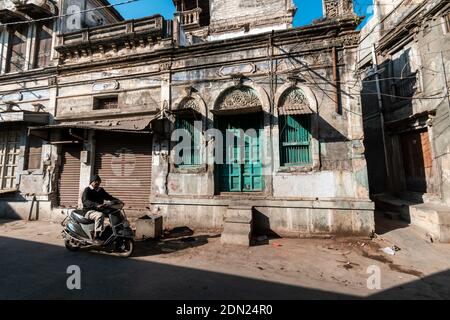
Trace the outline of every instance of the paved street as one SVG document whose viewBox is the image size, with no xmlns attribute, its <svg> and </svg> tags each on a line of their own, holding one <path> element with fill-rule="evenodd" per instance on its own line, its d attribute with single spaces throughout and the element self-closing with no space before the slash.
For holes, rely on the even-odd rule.
<svg viewBox="0 0 450 320">
<path fill-rule="evenodd" d="M 192 237 L 166 239 L 162 242 L 139 242 L 133 258 L 125 259 L 94 252 L 82 251 L 74 253 L 66 250 L 59 234 L 60 226 L 54 223 L 0 220 L 0 268 L 2 272 L 0 283 L 0 299 L 75 299 L 121 298 L 128 299 L 310 299 L 353 298 L 368 297 L 376 299 L 395 298 L 441 299 L 450 297 L 450 245 L 427 243 L 421 231 L 401 224 L 378 224 L 382 234 L 373 241 L 366 239 L 270 239 L 270 243 L 249 248 L 222 247 L 218 235 L 197 232 Z M 81 290 L 67 290 L 67 267 L 74 264 L 81 268 Z M 375 265 L 381 269 L 381 290 L 368 290 L 367 285 L 367 267 Z M 402 249 L 393 256 L 384 254 L 379 247 L 395 245 Z"/>
</svg>

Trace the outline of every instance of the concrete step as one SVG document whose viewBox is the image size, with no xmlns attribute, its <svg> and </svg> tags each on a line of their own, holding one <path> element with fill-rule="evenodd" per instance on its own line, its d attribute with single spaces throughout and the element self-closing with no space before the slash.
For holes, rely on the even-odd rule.
<svg viewBox="0 0 450 320">
<path fill-rule="evenodd" d="M 374 197 L 376 209 L 377 211 L 392 212 L 396 212 L 401 214 L 402 218 L 409 222 L 410 218 L 410 208 L 411 206 L 419 204 L 419 202 L 397 198 L 387 195 L 382 195 Z"/>
<path fill-rule="evenodd" d="M 412 201 L 410 202 L 421 203 L 434 203 L 439 202 L 439 197 L 436 195 L 431 194 L 427 193 L 421 193 L 409 191 L 402 191 L 395 194 L 393 195 L 397 198 Z"/>
<path fill-rule="evenodd" d="M 221 243 L 224 244 L 250 246 L 250 242 L 252 231 L 252 213 L 253 209 L 249 206 L 239 206 L 234 205 L 229 207 L 225 214 L 224 221 L 224 228 L 221 237 Z"/>
<path fill-rule="evenodd" d="M 224 217 L 226 222 L 250 223 L 252 220 L 252 207 L 229 207 L 226 212 Z"/>
<path fill-rule="evenodd" d="M 415 225 L 423 229 L 433 238 L 445 243 L 450 243 L 450 207 L 441 205 L 439 204 L 425 203 L 411 206 L 410 211 L 410 216 L 411 224 Z"/>
<path fill-rule="evenodd" d="M 419 194 L 407 192 L 408 193 L 402 193 L 404 197 L 408 197 L 407 199 L 401 198 L 397 198 L 394 196 L 385 194 L 379 195 L 375 195 L 373 199 L 376 205 L 376 210 L 384 213 L 384 215 L 393 219 L 397 219 L 400 215 L 403 220 L 422 229 L 428 236 L 441 242 L 450 243 L 450 206 L 444 205 L 436 200 L 432 201 L 436 197 L 431 195 L 425 195 L 423 199 L 419 197 Z"/>
<path fill-rule="evenodd" d="M 249 223 L 225 223 L 224 226 L 224 232 L 222 233 L 239 234 L 248 235 L 252 230 L 251 224 Z"/>
</svg>

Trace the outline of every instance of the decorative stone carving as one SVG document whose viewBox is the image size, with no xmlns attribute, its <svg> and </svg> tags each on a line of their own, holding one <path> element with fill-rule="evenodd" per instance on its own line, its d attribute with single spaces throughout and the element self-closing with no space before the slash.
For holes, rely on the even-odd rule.
<svg viewBox="0 0 450 320">
<path fill-rule="evenodd" d="M 231 74 L 231 76 L 233 80 L 235 86 L 239 86 L 242 85 L 242 84 L 244 80 L 244 76 L 242 74 L 238 73 L 239 74 Z"/>
<path fill-rule="evenodd" d="M 100 91 L 115 90 L 119 89 L 119 82 L 114 80 L 114 81 L 97 82 L 93 84 L 93 88 L 92 86 L 93 91 Z"/>
<path fill-rule="evenodd" d="M 353 4 L 352 0 L 324 0 L 324 16 L 327 18 L 334 18 L 342 16 L 347 16 L 351 15 L 354 16 L 355 14 L 353 8 Z"/>
<path fill-rule="evenodd" d="M 170 70 L 172 66 L 172 62 L 170 61 L 166 61 L 168 62 L 164 62 L 160 63 L 160 71 L 166 71 Z"/>
<path fill-rule="evenodd" d="M 219 75 L 223 77 L 235 74 L 248 74 L 256 72 L 256 65 L 253 63 L 247 63 L 245 64 L 236 65 L 230 66 L 226 66 L 222 67 L 219 71 Z"/>
<path fill-rule="evenodd" d="M 224 91 L 219 97 L 216 103 L 216 110 L 254 109 L 263 107 L 257 93 L 254 89 L 246 86 L 235 86 Z"/>
<path fill-rule="evenodd" d="M 355 34 L 351 35 L 347 35 L 343 38 L 343 42 L 342 40 L 344 46 L 357 45 L 359 41 L 360 37 L 358 34 Z"/>
<path fill-rule="evenodd" d="M 52 76 L 54 77 L 49 77 L 48 80 L 48 85 L 51 86 L 57 85 L 57 77 L 56 77 Z"/>
<path fill-rule="evenodd" d="M 234 84 L 236 87 L 241 86 L 246 78 L 242 73 L 238 73 L 236 74 L 232 74 L 231 77 L 233 80 Z"/>
<path fill-rule="evenodd" d="M 302 90 L 296 87 L 292 87 L 285 92 L 284 92 L 279 101 L 279 105 L 278 111 L 279 115 L 284 115 L 305 114 L 309 114 L 313 113 L 310 107 L 307 99 Z"/>
<path fill-rule="evenodd" d="M 195 111 L 200 113 L 200 108 L 198 104 L 194 98 L 190 97 L 186 97 L 186 98 L 182 100 L 179 104 L 176 109 L 177 111 L 186 110 L 195 110 Z"/>
</svg>

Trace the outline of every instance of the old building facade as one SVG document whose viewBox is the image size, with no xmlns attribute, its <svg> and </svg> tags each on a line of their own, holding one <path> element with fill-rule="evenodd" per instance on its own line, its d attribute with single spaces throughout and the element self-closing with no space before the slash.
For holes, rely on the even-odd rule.
<svg viewBox="0 0 450 320">
<path fill-rule="evenodd" d="M 58 155 L 55 146 L 42 141 L 39 137 L 28 135 L 29 127 L 40 126 L 53 122 L 56 110 L 58 90 L 56 69 L 59 62 L 59 54 L 54 50 L 57 40 L 57 34 L 61 28 L 68 32 L 84 27 L 90 27 L 102 24 L 108 24 L 123 20 L 118 12 L 110 8 L 89 11 L 85 8 L 106 7 L 110 4 L 102 0 L 78 1 L 79 5 L 75 6 L 75 1 L 71 1 L 71 10 L 82 12 L 76 24 L 69 22 L 59 9 L 64 5 L 48 0 L 13 1 L 5 0 L 0 2 L 0 131 L 1 148 L 0 153 L 1 162 L 0 167 L 0 215 L 15 218 L 28 218 L 32 202 L 34 215 L 42 213 L 41 218 L 51 218 L 54 206 L 51 200 L 57 192 Z M 40 204 L 33 204 L 33 198 Z M 62 20 L 58 20 L 60 13 Z"/>
<path fill-rule="evenodd" d="M 105 188 L 125 202 L 128 210 L 136 217 L 147 211 L 158 212 L 164 216 L 166 226 L 189 226 L 195 228 L 222 228 L 232 210 L 248 212 L 254 229 L 274 232 L 280 235 L 320 234 L 370 234 L 374 229 L 373 203 L 370 199 L 363 142 L 364 138 L 360 103 L 347 85 L 353 78 L 358 49 L 359 32 L 355 30 L 358 22 L 349 0 L 324 1 L 324 17 L 303 28 L 291 28 L 295 10 L 292 1 L 271 0 L 257 1 L 180 1 L 174 1 L 177 11 L 172 22 L 159 15 L 66 32 L 58 32 L 53 36 L 55 68 L 47 68 L 50 74 L 37 73 L 52 84 L 44 84 L 45 90 L 52 90 L 47 109 L 49 123 L 24 125 L 29 131 L 26 139 L 37 137 L 44 141 L 40 171 L 30 172 L 18 169 L 16 187 L 2 203 L 2 214 L 9 212 L 22 217 L 28 216 L 30 209 L 29 195 L 36 196 L 42 217 L 58 218 L 69 208 L 78 207 L 80 190 L 88 184 L 90 175 L 96 172 L 103 177 Z M 179 137 L 176 129 L 192 134 L 188 150 L 177 151 Z M 244 142 L 242 146 L 223 144 L 221 140 L 229 131 Z M 25 141 L 19 145 L 27 149 Z M 248 134 L 251 128 L 256 134 Z"/>
<path fill-rule="evenodd" d="M 366 157 L 368 162 L 370 189 L 379 209 L 391 211 L 393 215 L 400 214 L 404 219 L 422 227 L 434 238 L 444 241 L 450 241 L 450 196 L 449 163 L 450 133 L 449 129 L 450 101 L 448 96 L 450 49 L 450 4 L 446 1 L 422 0 L 424 1 L 393 1 L 391 5 L 385 5 L 379 1 L 375 1 L 374 17 L 362 30 L 358 61 L 362 84 L 361 90 L 366 141 Z"/>
</svg>

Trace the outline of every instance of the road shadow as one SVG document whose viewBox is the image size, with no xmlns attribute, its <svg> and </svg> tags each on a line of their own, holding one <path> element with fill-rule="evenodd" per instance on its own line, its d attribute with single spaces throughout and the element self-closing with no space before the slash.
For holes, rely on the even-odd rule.
<svg viewBox="0 0 450 320">
<path fill-rule="evenodd" d="M 17 213 L 15 208 L 10 205 L 13 203 L 19 205 L 26 203 L 26 199 L 17 192 L 13 192 L 15 193 L 0 194 L 0 224 L 11 222 L 11 220 L 19 220 L 24 219 Z M 31 207 L 31 200 L 30 203 L 29 214 L 28 218 L 36 221 L 39 217 L 39 204 L 37 203 Z"/>
<path fill-rule="evenodd" d="M 253 226 L 251 244 L 253 246 L 268 245 L 271 239 L 272 240 L 281 238 L 276 232 L 272 230 L 270 220 L 268 216 L 262 212 L 255 208 L 253 208 Z"/>
<path fill-rule="evenodd" d="M 151 239 L 144 241 L 136 242 L 135 252 L 133 253 L 133 257 L 140 257 L 173 253 L 175 252 L 197 247 L 205 245 L 208 243 L 208 239 L 218 237 L 215 235 L 194 235 L 196 236 L 191 236 L 176 238 L 164 238 L 156 240 L 151 240 Z"/>
<path fill-rule="evenodd" d="M 148 299 L 157 300 L 161 299 L 180 300 L 188 299 L 195 300 L 227 299 L 242 300 L 252 299 L 259 300 L 301 300 L 324 299 L 328 300 L 361 299 L 357 296 L 304 287 L 205 270 L 190 268 L 182 266 L 131 258 L 125 259 L 113 256 L 80 252 L 69 252 L 64 247 L 44 243 L 4 237 L 0 237 L 0 251 L 2 255 L 0 267 L 4 276 L 0 278 L 0 299 Z M 375 291 L 368 299 L 411 299 L 416 298 L 425 299 L 450 298 L 449 286 L 450 272 L 446 271 L 427 277 L 417 278 L 417 280 L 392 289 Z M 68 290 L 66 285 L 69 275 L 66 270 L 73 265 L 79 266 L 81 273 L 81 290 Z"/>
<path fill-rule="evenodd" d="M 222 273 L 135 259 L 127 259 L 101 254 L 88 254 L 84 252 L 69 252 L 63 247 L 25 240 L 0 237 L 0 248 L 3 257 L 0 261 L 0 269 L 9 276 L 0 278 L 0 299 L 136 299 L 201 300 L 224 299 L 261 299 L 265 300 L 300 299 L 356 299 L 357 297 L 319 290 L 254 279 Z M 68 290 L 66 284 L 68 277 L 67 268 L 72 265 L 80 266 L 81 274 L 81 290 Z"/>
</svg>

